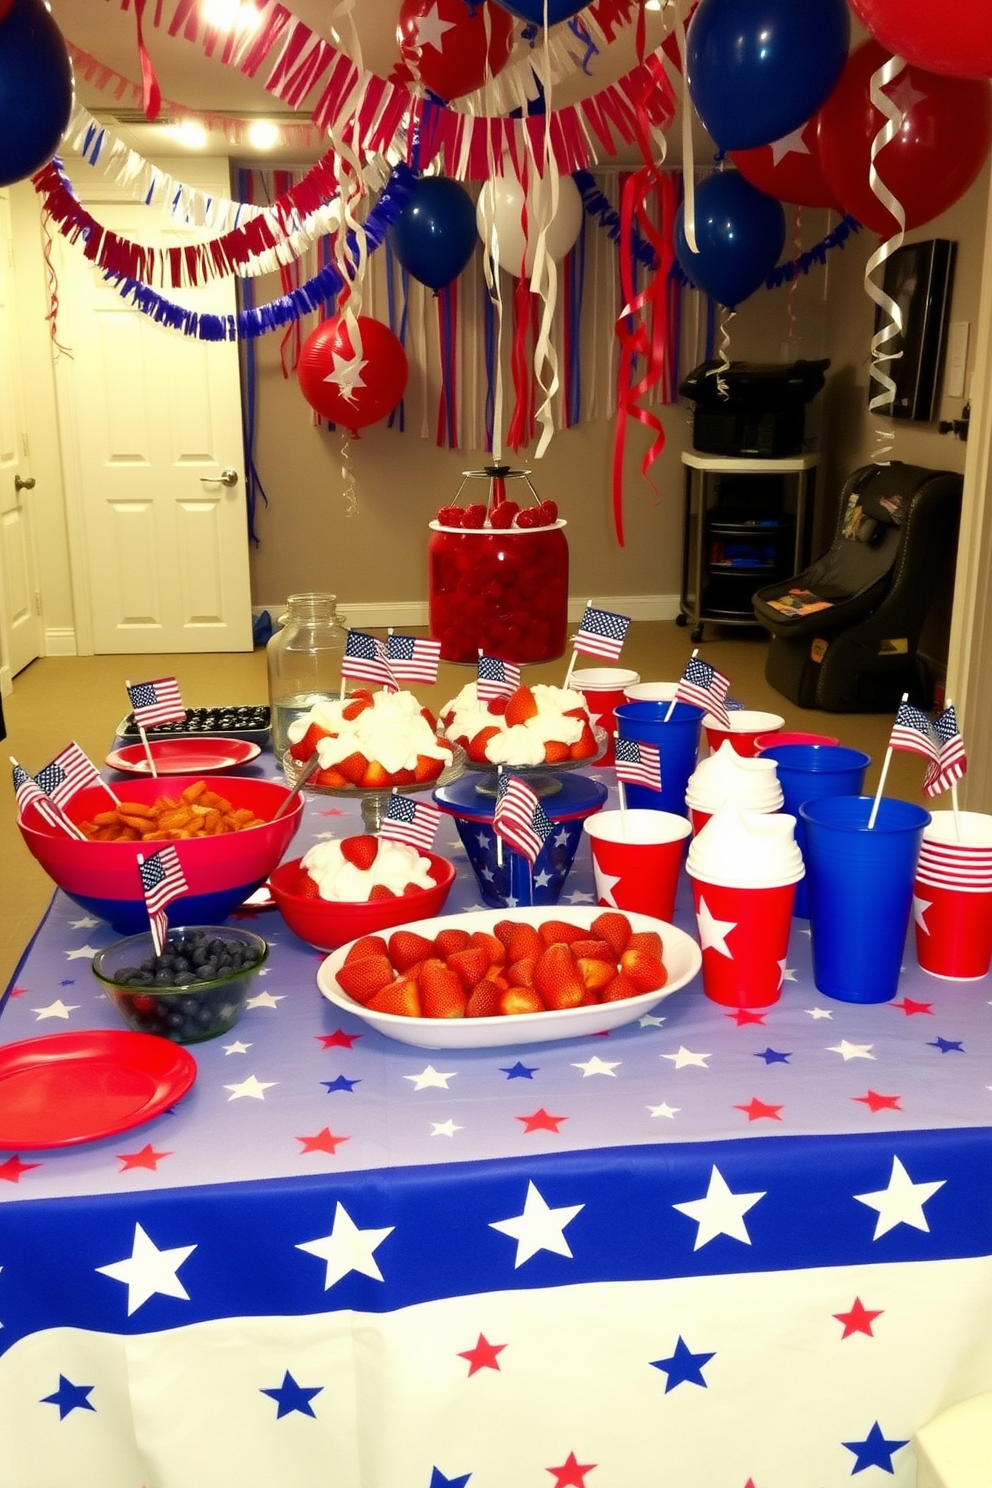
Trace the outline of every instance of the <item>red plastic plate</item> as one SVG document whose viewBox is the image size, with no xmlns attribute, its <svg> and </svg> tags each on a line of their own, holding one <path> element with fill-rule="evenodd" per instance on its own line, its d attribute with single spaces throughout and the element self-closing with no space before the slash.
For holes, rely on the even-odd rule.
<svg viewBox="0 0 992 1488">
<path fill-rule="evenodd" d="M 255 759 L 260 753 L 259 745 L 244 740 L 206 736 L 198 738 L 149 739 L 149 745 L 157 772 L 164 775 L 181 774 L 200 774 L 235 769 Z M 126 745 L 110 753 L 105 762 L 116 770 L 148 776 L 150 770 L 144 746 L 140 743 Z"/>
<path fill-rule="evenodd" d="M 125 1131 L 156 1116 L 187 1093 L 196 1078 L 197 1065 L 189 1050 L 148 1034 L 121 1030 L 95 1030 L 44 1036 L 0 1047 L 0 1150 L 30 1150 L 68 1146 L 93 1141 Z"/>
</svg>

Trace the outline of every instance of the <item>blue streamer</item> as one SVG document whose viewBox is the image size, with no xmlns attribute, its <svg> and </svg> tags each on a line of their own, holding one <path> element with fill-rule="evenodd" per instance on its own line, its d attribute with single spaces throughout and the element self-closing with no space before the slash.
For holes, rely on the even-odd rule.
<svg viewBox="0 0 992 1488">
<path fill-rule="evenodd" d="M 575 15 L 567 23 L 567 27 L 585 48 L 585 52 L 580 60 L 581 71 L 588 76 L 590 72 L 589 64 L 592 58 L 599 55 L 599 50 L 580 16 Z"/>
</svg>

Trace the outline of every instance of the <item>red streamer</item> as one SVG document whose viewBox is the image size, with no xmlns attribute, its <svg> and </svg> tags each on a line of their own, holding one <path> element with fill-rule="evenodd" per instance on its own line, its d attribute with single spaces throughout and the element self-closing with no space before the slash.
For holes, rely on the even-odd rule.
<svg viewBox="0 0 992 1488">
<path fill-rule="evenodd" d="M 142 81 L 142 106 L 145 117 L 152 122 L 158 119 L 161 109 L 161 92 L 152 60 L 144 40 L 142 24 L 146 0 L 134 0 L 137 43 Z"/>
</svg>

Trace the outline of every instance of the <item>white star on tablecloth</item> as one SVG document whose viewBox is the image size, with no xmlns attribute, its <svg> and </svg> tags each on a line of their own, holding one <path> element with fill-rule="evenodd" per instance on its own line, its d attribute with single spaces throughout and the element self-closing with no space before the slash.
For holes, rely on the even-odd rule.
<svg viewBox="0 0 992 1488">
<path fill-rule="evenodd" d="M 445 21 L 440 18 L 437 4 L 433 4 L 416 22 L 417 43 L 421 49 L 426 46 L 430 46 L 439 53 L 443 51 L 443 37 L 446 32 L 454 27 L 455 22 Z"/>
<path fill-rule="evenodd" d="M 50 1018 L 68 1019 L 70 1012 L 76 1010 L 81 1005 L 67 1005 L 59 998 L 47 1006 L 40 1008 L 33 1008 L 32 1011 L 37 1014 L 38 1021 Z"/>
<path fill-rule="evenodd" d="M 583 1071 L 583 1078 L 593 1075 L 608 1075 L 615 1078 L 614 1071 L 622 1061 L 604 1062 L 598 1056 L 594 1056 L 587 1061 L 583 1062 L 573 1062 L 573 1067 Z"/>
<path fill-rule="evenodd" d="M 265 1099 L 264 1092 L 279 1082 L 260 1082 L 254 1074 L 239 1083 L 226 1085 L 223 1087 L 233 1093 L 229 1096 L 229 1101 L 247 1097 L 263 1100 Z"/>
<path fill-rule="evenodd" d="M 458 1073 L 453 1071 L 445 1072 L 438 1072 L 430 1063 L 419 1074 L 403 1076 L 403 1078 L 413 1083 L 415 1092 L 427 1088 L 435 1088 L 448 1089 L 447 1081 Z"/>
<path fill-rule="evenodd" d="M 666 1016 L 650 1014 L 644 1014 L 638 1020 L 639 1025 L 643 1028 L 655 1027 L 663 1025 L 666 1021 Z"/>
<path fill-rule="evenodd" d="M 222 1046 L 226 1055 L 235 1054 L 245 1054 L 253 1045 L 236 1041 L 230 1044 Z"/>
<path fill-rule="evenodd" d="M 326 1265 L 324 1289 L 329 1290 L 334 1284 L 352 1271 L 356 1271 L 374 1280 L 383 1281 L 383 1276 L 373 1257 L 375 1250 L 393 1231 L 394 1227 L 363 1230 L 358 1229 L 341 1203 L 337 1201 L 331 1234 L 308 1242 L 296 1244 L 296 1248 L 325 1261 Z"/>
<path fill-rule="evenodd" d="M 700 898 L 697 919 L 702 950 L 712 949 L 729 959 L 734 959 L 726 943 L 726 935 L 736 928 L 736 922 L 721 921 L 713 916 L 704 899 Z"/>
<path fill-rule="evenodd" d="M 832 1019 L 833 1014 L 831 1010 L 818 1007 L 806 1009 L 807 1014 L 816 1020 L 825 1019 Z"/>
<path fill-rule="evenodd" d="M 92 928 L 99 924 L 99 920 L 90 916 L 85 916 L 77 920 L 69 921 L 69 927 L 76 930 L 90 928 Z"/>
<path fill-rule="evenodd" d="M 518 1268 L 539 1251 L 544 1250 L 570 1258 L 572 1253 L 564 1236 L 564 1230 L 585 1206 L 581 1204 L 553 1209 L 549 1207 L 533 1183 L 529 1181 L 523 1214 L 493 1223 L 489 1226 L 517 1241 L 517 1251 L 514 1266 Z"/>
<path fill-rule="evenodd" d="M 719 1235 L 726 1235 L 747 1244 L 752 1243 L 742 1217 L 766 1194 L 762 1192 L 733 1194 L 717 1168 L 713 1165 L 706 1195 L 701 1199 L 673 1205 L 676 1210 L 697 1222 L 698 1227 L 693 1249 L 697 1250 Z"/>
<path fill-rule="evenodd" d="M 787 135 L 771 143 L 772 159 L 773 166 L 777 166 L 786 154 L 793 153 L 809 156 L 810 150 L 803 138 L 804 124 Z"/>
<path fill-rule="evenodd" d="M 912 912 L 915 923 L 924 933 L 929 935 L 930 931 L 925 919 L 925 913 L 932 905 L 932 901 L 926 901 L 918 896 L 914 895 L 912 901 Z"/>
<path fill-rule="evenodd" d="M 575 890 L 564 896 L 570 904 L 589 903 L 595 903 L 595 897 L 593 894 L 579 890 Z"/>
<path fill-rule="evenodd" d="M 97 954 L 97 949 L 85 944 L 84 946 L 64 953 L 68 960 L 79 959 L 90 959 Z"/>
<path fill-rule="evenodd" d="M 246 1009 L 258 1008 L 262 1007 L 275 1009 L 279 1001 L 284 1000 L 285 994 L 276 995 L 265 993 L 260 993 L 253 997 L 247 999 L 245 1005 Z"/>
<path fill-rule="evenodd" d="M 697 1066 L 704 1069 L 709 1067 L 704 1063 L 708 1058 L 712 1057 L 711 1053 L 696 1053 L 681 1046 L 676 1054 L 666 1054 L 661 1057 L 674 1063 L 676 1070 L 688 1066 Z"/>
<path fill-rule="evenodd" d="M 606 873 L 594 864 L 594 874 L 599 902 L 617 909 L 617 906 L 613 891 L 621 880 L 621 875 L 611 875 Z"/>
<path fill-rule="evenodd" d="M 332 352 L 333 369 L 322 381 L 336 385 L 345 399 L 351 399 L 356 389 L 366 387 L 360 373 L 367 364 L 367 359 L 352 355 L 345 356 L 336 351 Z"/>
<path fill-rule="evenodd" d="M 453 1137 L 458 1130 L 465 1129 L 460 1125 L 455 1124 L 452 1118 L 442 1123 L 432 1123 L 431 1135 Z"/>
<path fill-rule="evenodd" d="M 944 1184 L 945 1180 L 927 1183 L 913 1183 L 899 1158 L 894 1156 L 890 1178 L 886 1189 L 853 1196 L 857 1201 L 875 1209 L 879 1214 L 872 1240 L 876 1240 L 900 1224 L 905 1224 L 922 1231 L 929 1232 L 929 1226 L 923 1212 L 923 1206 Z"/>
<path fill-rule="evenodd" d="M 874 1060 L 875 1056 L 870 1051 L 873 1046 L 869 1044 L 862 1045 L 851 1043 L 843 1038 L 837 1046 L 828 1046 L 828 1052 L 836 1052 L 842 1056 L 845 1062 L 857 1058 Z"/>
<path fill-rule="evenodd" d="M 104 1266 L 95 1268 L 98 1272 L 122 1283 L 128 1287 L 128 1301 L 127 1310 L 129 1317 L 153 1295 L 159 1294 L 189 1301 L 189 1295 L 175 1273 L 196 1248 L 195 1245 L 159 1250 L 140 1225 L 136 1223 L 131 1256 L 123 1260 Z"/>
<path fill-rule="evenodd" d="M 796 969 L 787 967 L 784 960 L 779 963 L 782 969 L 782 981 L 796 981 Z"/>
<path fill-rule="evenodd" d="M 679 1112 L 682 1108 L 675 1108 L 663 1102 L 658 1105 L 646 1107 L 652 1117 L 664 1117 L 673 1119 L 675 1114 Z"/>
<path fill-rule="evenodd" d="M 786 958 L 783 958 L 776 963 L 779 968 L 780 974 L 778 983 L 778 987 L 781 988 L 786 976 Z"/>
</svg>

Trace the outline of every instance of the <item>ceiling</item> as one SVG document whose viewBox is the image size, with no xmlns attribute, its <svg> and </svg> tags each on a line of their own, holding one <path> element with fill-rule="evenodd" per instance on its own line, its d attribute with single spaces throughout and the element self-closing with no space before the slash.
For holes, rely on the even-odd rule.
<svg viewBox="0 0 992 1488">
<path fill-rule="evenodd" d="M 158 0 L 149 0 L 145 11 L 144 38 L 155 68 L 163 99 L 162 118 L 169 116 L 169 104 L 247 120 L 259 118 L 307 123 L 307 113 L 290 114 L 266 92 L 260 79 L 251 80 L 218 59 L 205 57 L 201 43 L 168 37 L 164 24 L 159 30 L 152 25 Z M 140 76 L 134 8 L 122 9 L 122 0 L 49 0 L 51 11 L 67 41 L 120 76 L 138 84 Z M 395 35 L 401 0 L 356 0 L 353 11 L 354 32 L 348 22 L 339 22 L 342 49 L 356 55 L 355 36 L 363 68 L 387 78 L 399 57 Z M 77 100 L 104 121 L 115 120 L 116 131 L 130 147 L 150 157 L 176 154 L 175 135 L 163 127 L 146 125 L 131 95 L 118 103 L 112 86 L 102 90 L 83 78 L 77 66 Z M 595 92 L 636 65 L 633 26 L 629 26 L 592 60 L 589 77 L 578 71 L 555 87 L 552 100 L 559 106 Z M 333 0 L 290 0 L 291 13 L 317 34 L 333 40 L 329 17 L 342 7 Z M 265 153 L 267 158 L 282 163 L 315 159 L 326 145 L 316 137 L 304 148 L 298 138 L 292 145 Z M 216 134 L 208 147 L 244 159 L 255 157 L 252 149 Z M 658 46 L 666 31 L 661 13 L 646 12 L 648 49 Z M 175 12 L 177 0 L 166 0 L 161 7 L 166 21 Z M 678 129 L 672 130 L 670 158 L 678 158 Z M 702 150 L 707 148 L 706 135 L 699 135 Z"/>
</svg>

